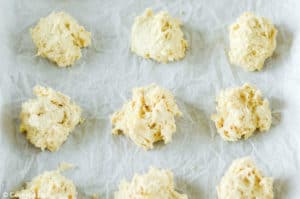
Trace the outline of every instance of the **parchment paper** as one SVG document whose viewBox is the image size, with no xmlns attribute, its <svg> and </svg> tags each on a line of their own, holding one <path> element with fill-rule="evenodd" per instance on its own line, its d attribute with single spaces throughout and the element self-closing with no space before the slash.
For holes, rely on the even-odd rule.
<svg viewBox="0 0 300 199">
<path fill-rule="evenodd" d="M 61 161 L 72 163 L 78 167 L 63 174 L 75 182 L 81 198 L 88 198 L 90 194 L 98 193 L 101 199 L 111 199 L 121 179 L 130 180 L 134 173 L 145 173 L 150 166 L 170 169 L 174 172 L 177 190 L 185 193 L 192 199 L 216 199 L 216 186 L 233 159 L 251 155 L 265 175 L 275 177 L 275 199 L 299 199 L 300 189 L 298 183 L 300 176 L 300 137 L 299 133 L 300 115 L 300 67 L 299 63 L 300 43 L 300 1 L 296 0 L 184 0 L 129 0 L 125 1 L 119 0 L 14 0 L 8 1 L 0 0 L 0 12 L 1 97 L 0 172 L 0 194 L 5 198 L 2 194 L 20 188 L 23 184 L 44 171 L 55 169 Z M 159 144 L 151 152 L 140 149 L 124 136 L 112 136 L 109 115 L 121 107 L 124 102 L 131 97 L 131 88 L 139 86 L 143 86 L 154 82 L 171 90 L 174 94 L 184 117 L 177 120 L 177 131 L 173 138 L 173 142 L 167 145 Z M 22 102 L 33 97 L 32 88 L 37 84 L 49 86 L 68 95 L 84 109 L 85 124 L 78 126 L 58 152 L 52 153 L 34 148 L 19 131 L 19 113 Z M 257 134 L 248 140 L 235 143 L 224 142 L 217 134 L 210 117 L 215 111 L 215 97 L 222 88 L 241 85 L 246 82 L 256 85 L 270 101 L 274 118 L 273 126 L 269 132 Z M 189 44 L 189 49 L 184 60 L 168 64 L 159 64 L 153 61 L 140 58 L 130 52 L 130 30 L 135 16 L 142 13 L 147 7 L 152 7 L 155 11 L 166 10 L 173 16 L 182 19 L 184 32 Z M 93 34 L 93 44 L 90 48 L 83 50 L 83 58 L 72 67 L 65 69 L 58 68 L 46 60 L 35 56 L 36 52 L 29 33 L 29 28 L 36 24 L 40 17 L 47 16 L 51 11 L 67 11 Z M 277 40 L 278 46 L 273 57 L 269 59 L 261 72 L 250 73 L 229 64 L 226 54 L 228 47 L 228 27 L 243 11 L 251 11 L 270 18 L 279 30 Z"/>
</svg>

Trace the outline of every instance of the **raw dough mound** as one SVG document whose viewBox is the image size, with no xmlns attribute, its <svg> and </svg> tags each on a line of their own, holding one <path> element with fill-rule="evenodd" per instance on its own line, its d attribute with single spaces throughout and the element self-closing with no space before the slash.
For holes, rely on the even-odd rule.
<svg viewBox="0 0 300 199">
<path fill-rule="evenodd" d="M 34 145 L 39 148 L 43 150 L 46 148 L 51 151 L 56 151 L 64 143 L 67 138 L 69 134 L 81 120 L 81 108 L 71 101 L 69 97 L 55 91 L 50 88 L 46 88 L 39 86 L 35 86 L 34 93 L 37 97 L 36 99 L 31 99 L 26 102 L 22 104 L 22 110 L 20 115 L 21 119 L 21 124 L 20 128 L 21 132 L 25 132 L 28 140 Z"/>
<path fill-rule="evenodd" d="M 54 12 L 45 18 L 41 18 L 37 25 L 31 30 L 32 39 L 35 44 L 37 48 L 37 55 L 47 58 L 61 67 L 73 65 L 76 60 L 80 59 L 81 55 L 81 48 L 89 46 L 91 43 L 91 33 L 86 31 L 83 27 L 78 24 L 76 20 L 69 15 L 63 12 Z"/>
<path fill-rule="evenodd" d="M 184 35 L 181 29 L 181 22 L 177 19 L 172 18 L 167 12 L 160 12 L 154 16 L 152 10 L 148 8 L 142 16 L 136 17 L 134 24 L 132 28 L 131 41 L 131 50 L 136 53 L 136 54 L 145 58 L 151 58 L 159 62 L 167 63 L 167 62 L 181 59 L 185 56 L 185 52 L 187 47 L 187 42 L 184 38 Z"/>
<path fill-rule="evenodd" d="M 114 126 L 113 130 L 113 134 L 117 134 L 122 133 L 131 138 L 137 145 L 142 147 L 145 149 L 152 149 L 155 142 L 163 140 L 165 143 L 169 143 L 172 139 L 172 135 L 176 130 L 175 120 L 175 116 L 181 116 L 181 113 L 174 99 L 174 96 L 168 91 L 154 84 L 146 87 L 134 88 L 132 100 L 128 102 L 124 105 L 120 111 L 115 112 L 112 116 L 111 121 Z"/>
<path fill-rule="evenodd" d="M 165 170 L 159 170 L 154 168 L 150 168 L 149 173 L 142 175 L 135 175 L 131 183 L 124 181 L 120 182 L 119 191 L 115 193 L 115 199 L 189 199 L 185 194 L 181 194 L 175 191 L 172 172 Z"/>
<path fill-rule="evenodd" d="M 250 137 L 255 131 L 257 129 L 261 131 L 268 131 L 271 125 L 272 118 L 268 100 L 262 98 L 261 92 L 254 87 L 248 84 L 244 84 L 242 87 L 232 88 L 221 91 L 220 95 L 217 98 L 217 114 L 213 115 L 212 119 L 215 123 L 217 129 L 222 138 L 228 141 L 236 141 L 240 139 L 246 139 Z"/>
<path fill-rule="evenodd" d="M 262 17 L 256 17 L 253 13 L 247 12 L 238 18 L 236 22 L 230 26 L 229 30 L 230 32 L 230 48 L 229 57 L 232 64 L 238 65 L 244 68 L 249 71 L 261 70 L 263 66 L 266 59 L 270 57 L 273 53 L 276 47 L 276 39 L 277 31 L 273 24 L 267 19 Z"/>
<path fill-rule="evenodd" d="M 43 174 L 36 177 L 30 182 L 26 184 L 26 186 L 23 190 L 19 191 L 14 194 L 16 198 L 21 199 L 72 199 L 76 199 L 77 197 L 77 193 L 76 188 L 72 181 L 61 175 L 59 171 L 55 170 L 56 171 L 52 171 L 44 172 Z"/>
<path fill-rule="evenodd" d="M 260 171 L 257 168 L 251 158 L 248 157 L 235 160 L 221 180 L 220 184 L 217 188 L 218 199 L 273 199 L 273 178 L 264 177 Z"/>
</svg>

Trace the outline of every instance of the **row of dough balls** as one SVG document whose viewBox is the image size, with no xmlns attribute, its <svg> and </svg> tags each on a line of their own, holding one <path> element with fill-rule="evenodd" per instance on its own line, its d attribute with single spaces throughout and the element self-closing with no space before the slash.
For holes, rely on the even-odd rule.
<svg viewBox="0 0 300 199">
<path fill-rule="evenodd" d="M 159 141 L 164 141 L 165 144 L 171 142 L 172 137 L 176 130 L 175 118 L 182 115 L 171 92 L 154 84 L 143 87 L 134 88 L 132 99 L 124 104 L 122 108 L 114 113 L 111 117 L 111 122 L 113 126 L 112 134 L 123 134 L 130 138 L 137 145 L 147 150 L 153 148 L 153 144 Z M 34 92 L 36 98 L 28 100 L 22 104 L 22 108 L 20 116 L 21 120 L 20 131 L 25 133 L 28 140 L 35 146 L 39 148 L 54 151 L 58 150 L 65 141 L 76 125 L 83 121 L 81 117 L 82 109 L 67 96 L 50 88 L 46 88 L 41 86 L 34 86 Z M 215 123 L 218 132 L 224 140 L 231 141 L 235 141 L 249 138 L 256 130 L 263 131 L 268 131 L 271 125 L 272 118 L 268 100 L 262 98 L 261 92 L 253 86 L 248 84 L 239 87 L 224 89 L 217 98 L 217 113 L 212 115 L 212 119 Z"/>
<path fill-rule="evenodd" d="M 147 9 L 144 13 L 136 18 L 132 27 L 131 38 L 131 50 L 138 55 L 146 58 L 150 58 L 159 62 L 165 63 L 182 59 L 185 55 L 188 44 L 181 29 L 181 21 L 170 16 L 167 12 L 163 11 L 153 14 L 152 9 Z M 47 58 L 61 67 L 73 65 L 75 61 L 81 57 L 81 48 L 91 45 L 91 33 L 85 30 L 85 28 L 79 25 L 76 20 L 69 15 L 63 12 L 52 12 L 49 16 L 40 19 L 38 23 L 31 31 L 33 41 L 37 48 L 37 55 Z M 277 31 L 271 21 L 263 17 L 256 16 L 252 13 L 246 12 L 238 18 L 236 22 L 229 27 L 229 33 L 230 45 L 229 58 L 231 63 L 242 67 L 250 71 L 261 70 L 266 59 L 271 57 L 276 47 L 276 39 Z"/>
<path fill-rule="evenodd" d="M 260 199 L 273 199 L 273 178 L 265 177 L 257 167 L 251 158 L 247 157 L 233 161 L 231 165 L 221 180 L 217 188 L 217 193 L 218 199 L 251 199 L 255 198 Z M 173 178 L 173 174 L 171 171 L 162 169 L 150 168 L 148 173 L 140 175 L 136 173 L 130 183 L 123 179 L 119 185 L 119 190 L 114 195 L 114 199 L 188 199 L 188 196 L 177 189 L 176 190 Z M 77 199 L 77 193 L 76 188 L 73 182 L 60 174 L 60 169 L 52 171 L 46 172 L 34 178 L 31 182 L 27 183 L 23 189 L 14 193 L 14 196 L 19 199 L 35 199 L 39 198 L 56 199 Z"/>
</svg>

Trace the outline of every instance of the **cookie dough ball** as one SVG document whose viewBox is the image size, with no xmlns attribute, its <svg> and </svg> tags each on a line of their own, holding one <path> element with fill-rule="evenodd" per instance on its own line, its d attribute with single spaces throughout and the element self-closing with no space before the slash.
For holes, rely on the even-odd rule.
<svg viewBox="0 0 300 199">
<path fill-rule="evenodd" d="M 172 139 L 172 135 L 176 130 L 175 120 L 175 116 L 181 116 L 181 113 L 174 99 L 174 96 L 168 91 L 154 84 L 148 86 L 133 89 L 133 95 L 132 100 L 128 102 L 123 106 L 121 110 L 114 113 L 111 118 L 111 121 L 114 127 L 113 130 L 113 134 L 124 134 L 133 140 L 137 145 L 142 147 L 145 149 L 152 149 L 154 143 L 161 140 L 165 143 L 169 143 Z"/>
<path fill-rule="evenodd" d="M 217 187 L 217 191 L 218 199 L 255 199 L 253 198 L 260 199 L 273 199 L 273 179 L 268 177 L 264 177 L 260 171 L 259 171 L 254 163 L 251 158 L 248 157 L 235 160 L 221 180 L 220 184 Z"/>
<path fill-rule="evenodd" d="M 230 42 L 230 46 L 229 57 L 232 64 L 238 65 L 249 71 L 262 70 L 264 63 L 267 58 L 271 57 L 276 47 L 276 39 L 277 31 L 273 24 L 267 19 L 263 17 L 259 17 L 250 12 L 246 12 L 239 17 L 235 23 L 230 26 L 229 30 L 230 34 L 229 36 Z"/>
<path fill-rule="evenodd" d="M 37 55 L 47 58 L 51 61 L 55 63 L 60 67 L 64 67 L 68 66 L 73 65 L 75 61 L 81 58 L 81 48 L 89 46 L 91 43 L 91 33 L 86 31 L 85 28 L 79 25 L 76 20 L 69 15 L 63 12 L 54 12 L 45 18 L 41 18 L 37 25 L 31 30 L 32 39 L 37 48 Z"/>
<path fill-rule="evenodd" d="M 255 131 L 257 129 L 260 131 L 268 131 L 271 125 L 272 118 L 268 100 L 262 98 L 262 93 L 253 86 L 245 83 L 242 87 L 231 88 L 221 91 L 220 95 L 217 98 L 217 114 L 213 115 L 212 119 L 215 123 L 218 132 L 222 138 L 228 141 L 236 141 L 240 139 L 246 139 L 250 137 Z"/>
<path fill-rule="evenodd" d="M 181 194 L 175 191 L 172 172 L 165 170 L 159 170 L 152 167 L 147 174 L 141 175 L 136 174 L 133 178 L 131 183 L 126 181 L 122 181 L 119 186 L 119 191 L 115 193 L 115 199 L 154 199 L 189 199 L 185 194 Z"/>
<path fill-rule="evenodd" d="M 177 19 L 172 18 L 167 12 L 159 12 L 158 14 L 154 15 L 152 10 L 148 8 L 142 16 L 136 17 L 135 21 L 132 28 L 131 41 L 131 50 L 141 57 L 154 59 L 159 62 L 167 63 L 167 62 L 181 59 L 185 56 L 185 52 L 187 48 L 187 42 L 184 38 L 184 35 L 181 29 L 181 22 Z"/>
<path fill-rule="evenodd" d="M 60 172 L 55 170 L 56 171 L 51 171 L 45 172 L 42 174 L 34 178 L 31 182 L 27 183 L 24 189 L 17 192 L 13 195 L 18 199 L 59 199 L 76 199 L 77 197 L 77 193 L 76 188 L 72 181 L 61 175 Z"/>
<path fill-rule="evenodd" d="M 70 133 L 81 120 L 81 108 L 73 102 L 71 101 L 69 97 L 62 94 L 50 88 L 46 88 L 39 86 L 35 86 L 34 93 L 37 98 L 28 100 L 28 101 L 22 104 L 22 110 L 20 115 L 21 119 L 21 123 L 20 130 L 25 133 L 28 140 L 34 145 L 42 150 L 47 149 L 51 151 L 56 151 L 65 142 L 67 138 Z"/>
</svg>

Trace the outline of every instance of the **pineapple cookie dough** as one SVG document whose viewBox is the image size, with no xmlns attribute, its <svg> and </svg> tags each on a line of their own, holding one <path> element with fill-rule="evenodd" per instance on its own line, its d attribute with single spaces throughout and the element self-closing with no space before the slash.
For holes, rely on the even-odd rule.
<svg viewBox="0 0 300 199">
<path fill-rule="evenodd" d="M 91 43 L 91 33 L 85 30 L 85 28 L 79 25 L 76 20 L 69 15 L 63 12 L 54 12 L 45 18 L 41 18 L 37 25 L 31 30 L 31 34 L 33 41 L 37 48 L 37 55 L 43 57 L 47 58 L 51 61 L 55 63 L 60 67 L 64 67 L 73 65 L 75 61 L 81 58 L 81 48 L 89 46 Z"/>
<path fill-rule="evenodd" d="M 61 145 L 65 142 L 67 138 L 70 133 L 81 120 L 81 108 L 73 102 L 72 102 L 68 96 L 63 95 L 63 94 L 52 89 L 39 86 L 34 86 L 34 93 L 37 98 L 28 100 L 28 101 L 22 104 L 22 108 L 20 116 L 21 118 L 21 123 L 20 130 L 25 133 L 28 140 L 35 146 L 42 149 L 42 150 L 47 149 L 51 151 L 55 151 L 59 149 Z"/>
<path fill-rule="evenodd" d="M 262 70 L 264 63 L 267 58 L 271 57 L 276 47 L 276 39 L 277 31 L 271 21 L 263 17 L 259 17 L 250 12 L 246 12 L 239 17 L 236 22 L 229 27 L 229 36 L 230 44 L 229 59 L 232 64 L 240 66 L 249 71 Z"/>
<path fill-rule="evenodd" d="M 122 181 L 119 186 L 119 191 L 115 193 L 115 199 L 131 199 L 135 198 L 142 199 L 189 199 L 185 194 L 181 194 L 175 191 L 173 176 L 172 172 L 168 170 L 161 170 L 153 168 L 150 168 L 149 173 L 142 175 L 138 175 L 136 174 L 133 178 L 131 183 L 126 181 Z"/>
<path fill-rule="evenodd" d="M 173 95 L 168 91 L 154 84 L 145 87 L 135 88 L 133 90 L 133 95 L 132 100 L 126 103 L 122 108 L 122 109 L 114 113 L 111 118 L 111 121 L 114 127 L 113 130 L 113 134 L 124 134 L 133 140 L 138 145 L 148 150 L 153 148 L 153 144 L 158 141 L 164 141 L 164 143 L 169 143 L 172 139 L 172 135 L 176 132 L 175 116 L 181 116 L 181 113 L 176 103 Z"/>
<path fill-rule="evenodd" d="M 242 87 L 231 88 L 221 91 L 220 95 L 216 98 L 217 104 L 217 113 L 212 116 L 212 119 L 215 123 L 218 132 L 224 140 L 231 141 L 236 141 L 240 139 L 246 139 L 250 137 L 255 131 L 257 129 L 261 131 L 266 131 L 270 128 L 272 120 L 271 112 L 269 107 L 269 103 L 267 99 L 262 99 L 262 93 L 253 86 L 245 83 Z"/>
<path fill-rule="evenodd" d="M 59 170 L 56 170 L 52 171 L 48 171 L 36 177 L 30 182 L 26 183 L 26 185 L 24 189 L 16 192 L 14 195 L 17 199 L 72 199 L 76 199 L 77 197 L 77 193 L 76 188 L 72 181 L 61 175 Z"/>
<path fill-rule="evenodd" d="M 218 199 L 255 199 L 253 198 L 260 199 L 273 199 L 273 179 L 268 177 L 264 177 L 260 171 L 259 171 L 254 163 L 251 158 L 248 157 L 235 160 L 221 180 L 220 184 L 217 187 L 217 191 Z"/>
<path fill-rule="evenodd" d="M 131 50 L 138 55 L 146 58 L 150 58 L 156 60 L 156 61 L 165 63 L 182 59 L 185 55 L 185 52 L 187 48 L 187 42 L 184 38 L 184 35 L 181 29 L 181 23 L 179 20 L 172 17 L 166 12 L 162 11 L 154 15 L 152 10 L 148 8 L 142 16 L 136 17 L 135 21 L 132 28 L 131 39 Z"/>
</svg>

